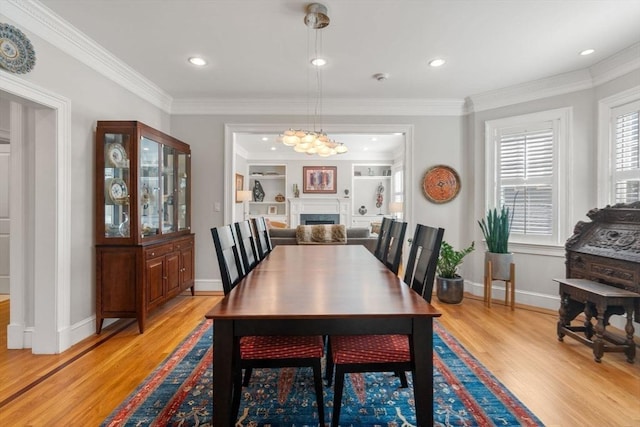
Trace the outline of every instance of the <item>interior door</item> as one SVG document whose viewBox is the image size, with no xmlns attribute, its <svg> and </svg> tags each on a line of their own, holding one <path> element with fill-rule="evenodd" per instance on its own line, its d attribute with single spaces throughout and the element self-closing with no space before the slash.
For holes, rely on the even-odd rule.
<svg viewBox="0 0 640 427">
<path fill-rule="evenodd" d="M 10 144 L 6 143 L 0 143 L 0 294 L 9 294 L 10 290 L 9 279 L 9 262 L 10 258 L 9 235 L 10 228 L 9 213 L 9 184 L 10 148 Z"/>
</svg>

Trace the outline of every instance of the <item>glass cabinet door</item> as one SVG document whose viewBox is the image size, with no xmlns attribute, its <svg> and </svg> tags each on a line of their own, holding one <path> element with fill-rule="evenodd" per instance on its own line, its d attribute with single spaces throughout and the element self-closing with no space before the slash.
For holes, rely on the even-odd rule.
<svg viewBox="0 0 640 427">
<path fill-rule="evenodd" d="M 105 238 L 130 238 L 130 206 L 129 191 L 131 184 L 130 164 L 129 155 L 131 147 L 129 134 L 113 133 L 104 133 L 104 187 L 105 191 L 104 210 L 104 222 L 105 226 L 104 233 Z"/>
<path fill-rule="evenodd" d="M 165 146 L 163 148 L 163 169 L 162 173 L 163 179 L 163 205 L 162 209 L 163 215 L 163 223 L 162 232 L 163 234 L 175 232 L 177 229 L 177 224 L 175 223 L 176 201 L 176 151 L 173 147 Z"/>
<path fill-rule="evenodd" d="M 190 159 L 188 154 L 184 153 L 179 153 L 177 158 L 178 162 L 178 169 L 177 180 L 178 184 L 177 193 L 177 215 L 178 231 L 190 229 L 188 208 L 189 204 L 188 199 L 189 196 L 188 191 L 189 186 L 188 183 L 188 165 Z"/>
<path fill-rule="evenodd" d="M 143 238 L 157 235 L 160 233 L 160 223 L 162 204 L 162 192 L 160 178 L 160 151 L 161 145 L 154 141 L 145 137 L 141 137 L 140 151 L 139 155 L 140 159 L 140 215 L 141 235 Z"/>
</svg>

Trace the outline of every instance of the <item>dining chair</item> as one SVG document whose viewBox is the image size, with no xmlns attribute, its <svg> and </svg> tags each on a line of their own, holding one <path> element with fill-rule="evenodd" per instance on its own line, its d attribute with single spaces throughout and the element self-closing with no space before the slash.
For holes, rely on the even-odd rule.
<svg viewBox="0 0 640 427">
<path fill-rule="evenodd" d="M 216 251 L 217 258 L 220 269 L 221 278 L 225 295 L 229 293 L 244 276 L 245 272 L 243 268 L 231 225 L 221 226 L 222 227 L 211 228 L 211 231 Z"/>
<path fill-rule="evenodd" d="M 408 260 L 403 281 L 430 303 L 432 297 L 434 280 L 436 272 L 437 262 L 444 233 L 444 229 L 417 224 L 411 243 Z"/>
<path fill-rule="evenodd" d="M 384 258 L 384 262 L 387 267 L 396 274 L 398 274 L 399 269 L 402 259 L 402 251 L 404 244 L 404 237 L 406 232 L 407 222 L 393 221 L 388 234 L 388 243 Z"/>
<path fill-rule="evenodd" d="M 255 217 L 250 219 L 252 223 L 256 238 L 256 244 L 258 255 L 260 260 L 264 259 L 267 255 L 271 252 L 272 248 L 268 231 L 266 227 L 266 223 L 263 217 Z"/>
<path fill-rule="evenodd" d="M 388 247 L 388 243 L 389 233 L 391 226 L 394 220 L 388 217 L 383 217 L 379 232 L 378 233 L 378 239 L 374 253 L 377 259 L 383 263 L 385 258 Z"/>
<path fill-rule="evenodd" d="M 324 347 L 323 336 L 242 336 L 234 346 L 234 354 L 232 412 L 237 415 L 239 410 L 241 394 L 241 388 L 248 385 L 253 368 L 312 367 L 313 372 L 315 391 L 320 425 L 324 426 L 324 405 L 321 360 L 324 354 Z M 225 296 L 229 293 L 246 274 L 242 268 L 238 249 L 231 226 L 227 225 L 211 229 L 215 247 Z M 244 381 L 242 377 L 242 369 L 245 370 Z"/>
<path fill-rule="evenodd" d="M 330 387 L 335 368 L 334 403 L 332 426 L 338 427 L 342 400 L 345 374 L 363 372 L 394 372 L 400 379 L 401 387 L 408 387 L 405 371 L 414 371 L 415 366 L 411 341 L 407 335 L 394 334 L 390 335 L 374 335 L 330 336 L 327 357 L 326 379 Z M 408 264 L 404 280 L 413 290 L 422 295 L 425 289 L 429 289 L 427 301 L 431 300 L 431 292 L 441 244 L 444 232 L 443 228 L 434 228 L 418 224 L 412 241 Z"/>
<path fill-rule="evenodd" d="M 243 263 L 244 269 L 247 272 L 251 271 L 259 262 L 257 251 L 255 245 L 254 235 L 251 224 L 249 220 L 246 220 L 235 223 L 236 234 L 241 258 Z"/>
</svg>

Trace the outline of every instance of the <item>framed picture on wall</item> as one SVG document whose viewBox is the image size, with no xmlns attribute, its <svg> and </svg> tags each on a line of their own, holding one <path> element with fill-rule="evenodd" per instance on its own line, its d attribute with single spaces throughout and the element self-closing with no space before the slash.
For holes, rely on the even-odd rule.
<svg viewBox="0 0 640 427">
<path fill-rule="evenodd" d="M 333 166 L 303 166 L 303 193 L 337 193 L 337 186 L 336 182 L 337 178 L 337 167 Z"/>
<path fill-rule="evenodd" d="M 268 214 L 271 215 L 277 215 L 277 206 L 273 205 L 269 205 L 271 206 L 268 206 Z"/>
<path fill-rule="evenodd" d="M 242 201 L 237 197 L 239 197 L 239 193 L 237 192 L 244 190 L 244 176 L 236 173 L 235 176 L 235 184 L 236 198 L 235 202 L 237 203 L 241 203 Z"/>
</svg>

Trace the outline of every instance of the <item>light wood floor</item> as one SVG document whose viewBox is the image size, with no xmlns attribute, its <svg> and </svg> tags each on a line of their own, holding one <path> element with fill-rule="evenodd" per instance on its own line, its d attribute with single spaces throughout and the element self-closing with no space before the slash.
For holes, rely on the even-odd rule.
<svg viewBox="0 0 640 427">
<path fill-rule="evenodd" d="M 555 313 L 518 308 L 513 312 L 497 304 L 488 310 L 480 300 L 467 297 L 460 306 L 440 304 L 435 298 L 433 304 L 443 312 L 440 322 L 452 333 L 501 381 L 548 426 L 640 426 L 640 354 L 635 364 L 628 364 L 621 353 L 606 353 L 601 364 L 594 363 L 590 348 L 570 339 L 558 343 L 555 333 Z M 136 323 L 123 321 L 105 330 L 101 335 L 87 339 L 61 355 L 32 355 L 30 350 L 6 350 L 6 325 L 8 321 L 8 302 L 0 302 L 0 426 L 97 426 L 174 348 L 203 318 L 204 314 L 219 298 L 215 296 L 180 296 L 153 313 L 144 334 L 138 334 Z"/>
</svg>

